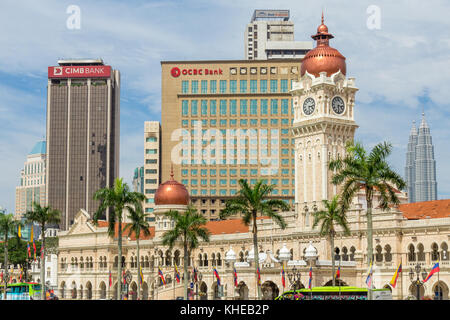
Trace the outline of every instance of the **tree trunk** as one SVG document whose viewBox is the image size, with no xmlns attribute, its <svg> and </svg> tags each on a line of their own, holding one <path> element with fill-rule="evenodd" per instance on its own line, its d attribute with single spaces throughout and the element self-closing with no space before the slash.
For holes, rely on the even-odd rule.
<svg viewBox="0 0 450 320">
<path fill-rule="evenodd" d="M 334 232 L 335 231 L 331 230 L 330 235 L 331 257 L 332 267 L 332 285 L 333 287 L 336 285 L 335 272 L 335 260 L 334 243 Z"/>
<path fill-rule="evenodd" d="M 367 261 L 369 268 L 373 258 L 373 235 L 372 214 L 372 192 L 366 190 L 367 212 Z M 368 300 L 372 300 L 372 287 L 368 288 Z"/>
<path fill-rule="evenodd" d="M 122 275 L 122 226 L 121 215 L 122 214 L 118 213 L 119 218 L 118 227 L 118 269 L 117 280 L 118 278 L 117 287 L 117 300 L 121 300 L 122 286 L 123 282 Z"/>
<path fill-rule="evenodd" d="M 4 285 L 3 296 L 3 300 L 5 300 L 7 299 L 6 294 L 7 285 L 8 281 L 7 282 L 8 263 L 8 241 L 7 243 L 8 238 L 8 234 L 6 232 L 5 236 L 4 245 L 4 274 L 3 279 Z"/>
<path fill-rule="evenodd" d="M 183 272 L 184 270 L 184 300 L 187 300 L 188 278 L 188 268 L 187 270 L 188 262 L 188 252 L 186 240 L 185 241 L 183 245 L 184 253 Z"/>
<path fill-rule="evenodd" d="M 46 296 L 45 274 L 45 224 L 42 224 L 41 231 L 42 238 L 41 251 L 41 268 L 40 272 L 41 282 L 41 300 L 45 300 Z"/>
<path fill-rule="evenodd" d="M 261 296 L 260 287 L 258 283 L 258 277 L 259 259 L 258 244 L 257 235 L 256 214 L 253 214 L 253 238 L 254 254 L 255 272 L 256 280 L 255 285 L 256 283 L 257 293 L 257 300 L 261 300 Z"/>
<path fill-rule="evenodd" d="M 138 288 L 137 299 L 140 300 L 141 296 L 141 272 L 140 274 L 141 269 L 139 251 L 139 239 L 138 237 L 136 238 L 137 244 L 137 258 L 138 274 L 137 278 L 138 280 Z"/>
</svg>

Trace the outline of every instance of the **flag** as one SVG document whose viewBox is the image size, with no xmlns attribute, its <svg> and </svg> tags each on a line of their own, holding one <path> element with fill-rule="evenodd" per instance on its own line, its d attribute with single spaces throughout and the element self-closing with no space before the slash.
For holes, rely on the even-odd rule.
<svg viewBox="0 0 450 320">
<path fill-rule="evenodd" d="M 124 286 L 126 284 L 125 271 L 125 270 L 122 271 L 123 282 Z"/>
<path fill-rule="evenodd" d="M 175 263 L 175 276 L 178 283 L 180 283 L 180 275 L 176 265 Z"/>
<path fill-rule="evenodd" d="M 194 282 L 197 282 L 198 281 L 197 272 L 196 268 L 194 266 L 193 270 L 194 278 Z"/>
<path fill-rule="evenodd" d="M 236 288 L 238 286 L 237 275 L 236 268 L 234 268 L 234 284 Z"/>
<path fill-rule="evenodd" d="M 0 275 L 1 277 L 1 281 L 3 284 L 3 276 L 4 278 L 3 274 L 3 270 L 2 270 Z"/>
<path fill-rule="evenodd" d="M 368 287 L 368 288 L 372 288 L 372 282 L 373 278 L 372 273 L 373 272 L 372 267 L 372 260 L 371 263 L 369 267 L 368 274 L 365 282 Z"/>
<path fill-rule="evenodd" d="M 283 288 L 285 288 L 285 273 L 284 266 L 282 266 L 281 276 L 283 277 L 281 277 Z"/>
<path fill-rule="evenodd" d="M 28 241 L 27 246 L 28 258 L 32 257 L 31 256 L 31 251 L 29 242 Z"/>
<path fill-rule="evenodd" d="M 338 279 L 340 278 L 340 266 L 339 266 L 336 272 L 335 278 Z"/>
<path fill-rule="evenodd" d="M 113 286 L 112 285 L 112 280 L 111 269 L 109 272 L 109 287 Z"/>
<path fill-rule="evenodd" d="M 428 281 L 430 279 L 433 274 L 440 271 L 439 264 L 439 260 L 433 267 L 428 275 L 424 281 L 424 283 Z"/>
<path fill-rule="evenodd" d="M 143 283 L 143 277 L 144 279 L 143 275 L 142 268 L 140 265 L 139 269 L 140 281 L 141 286 Z"/>
<path fill-rule="evenodd" d="M 390 282 L 390 284 L 394 289 L 396 286 L 397 280 L 400 272 L 402 272 L 402 263 L 400 263 L 392 278 Z"/>
<path fill-rule="evenodd" d="M 42 261 L 44 258 L 44 246 L 43 243 L 40 249 L 40 254 Z"/>
<path fill-rule="evenodd" d="M 261 281 L 260 270 L 258 266 L 257 273 L 257 279 L 258 285 L 261 285 Z"/>
<path fill-rule="evenodd" d="M 21 227 L 19 224 L 18 229 L 18 237 L 21 238 Z"/>
<path fill-rule="evenodd" d="M 213 272 L 217 279 L 217 285 L 220 286 L 220 278 L 218 273 L 215 267 L 213 268 Z"/>
<path fill-rule="evenodd" d="M 23 272 L 23 267 L 21 267 L 21 271 L 19 277 L 19 282 L 23 281 L 22 280 Z"/>
<path fill-rule="evenodd" d="M 34 255 L 34 259 L 36 262 L 36 248 L 34 240 L 33 241 Z"/>
<path fill-rule="evenodd" d="M 33 225 L 31 225 L 30 241 L 30 242 L 34 242 L 34 232 Z"/>
<path fill-rule="evenodd" d="M 312 287 L 312 267 L 310 267 L 309 276 L 309 280 L 308 289 L 311 289 Z"/>
<path fill-rule="evenodd" d="M 166 283 L 166 282 L 162 271 L 160 267 L 158 267 L 158 272 L 160 277 L 163 284 L 164 286 Z"/>
</svg>

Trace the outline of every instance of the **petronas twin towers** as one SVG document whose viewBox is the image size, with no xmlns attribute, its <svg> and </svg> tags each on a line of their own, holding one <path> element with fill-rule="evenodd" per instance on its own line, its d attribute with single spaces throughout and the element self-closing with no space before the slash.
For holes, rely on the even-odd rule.
<svg viewBox="0 0 450 320">
<path fill-rule="evenodd" d="M 408 198 L 408 202 L 416 202 L 437 200 L 436 164 L 434 157 L 434 148 L 432 144 L 432 139 L 428 125 L 425 119 L 424 113 L 422 113 L 422 121 L 418 130 L 417 130 L 414 122 L 410 133 L 406 157 L 406 164 L 405 171 L 407 186 Z"/>
</svg>

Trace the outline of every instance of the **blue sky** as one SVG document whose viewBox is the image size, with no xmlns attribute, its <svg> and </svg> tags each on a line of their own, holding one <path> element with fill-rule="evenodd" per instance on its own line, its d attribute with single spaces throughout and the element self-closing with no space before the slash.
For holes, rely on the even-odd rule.
<svg viewBox="0 0 450 320">
<path fill-rule="evenodd" d="M 359 128 L 355 137 L 368 147 L 385 140 L 391 141 L 395 148 L 390 160 L 394 168 L 403 175 L 407 142 L 412 121 L 420 122 L 423 107 L 433 136 L 437 169 L 439 199 L 450 198 L 450 150 L 449 146 L 450 122 L 450 21 L 447 16 L 450 11 L 450 2 L 444 0 L 416 1 L 276 1 L 160 1 L 72 1 L 51 0 L 45 1 L 3 0 L 0 16 L 0 118 L 2 129 L 0 133 L 0 205 L 14 212 L 15 191 L 26 156 L 36 142 L 45 135 L 47 66 L 56 65 L 58 58 L 103 58 L 106 63 L 121 71 L 122 80 L 121 101 L 121 142 L 120 175 L 130 182 L 135 167 L 143 163 L 143 136 L 144 120 L 160 120 L 160 60 L 244 59 L 244 29 L 255 9 L 291 9 L 291 20 L 295 22 L 295 40 L 309 40 L 319 24 L 322 7 L 325 13 L 325 21 L 335 38 L 329 43 L 347 57 L 347 75 L 355 77 L 358 89 L 355 115 Z M 65 11 L 69 5 L 78 5 L 81 10 L 81 30 L 69 30 L 65 24 L 69 16 Z M 366 25 L 369 14 L 365 12 L 371 4 L 380 7 L 381 29 L 371 30 Z"/>
</svg>

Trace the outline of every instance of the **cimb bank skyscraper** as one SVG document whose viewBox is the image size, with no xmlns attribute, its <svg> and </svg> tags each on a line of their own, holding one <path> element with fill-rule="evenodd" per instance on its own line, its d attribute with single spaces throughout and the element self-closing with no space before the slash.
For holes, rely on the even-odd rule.
<svg viewBox="0 0 450 320">
<path fill-rule="evenodd" d="M 99 203 L 93 199 L 93 195 L 98 189 L 112 186 L 115 178 L 119 176 L 120 80 L 120 72 L 104 64 L 102 60 L 81 59 L 79 60 L 58 60 L 58 66 L 49 66 L 48 71 L 47 126 L 47 179 L 48 183 L 47 194 L 48 203 L 52 208 L 60 210 L 62 214 L 60 229 L 67 230 L 73 222 L 74 216 L 80 209 L 84 209 L 91 214 L 97 210 Z"/>
</svg>

